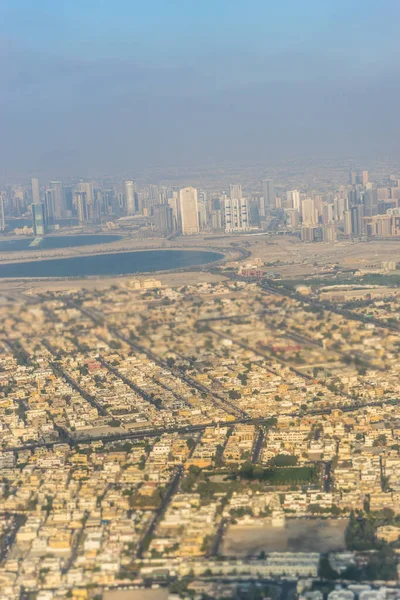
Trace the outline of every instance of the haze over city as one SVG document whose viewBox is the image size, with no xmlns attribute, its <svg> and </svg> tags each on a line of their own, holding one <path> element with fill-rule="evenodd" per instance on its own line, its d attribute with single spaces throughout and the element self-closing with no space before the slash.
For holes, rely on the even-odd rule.
<svg viewBox="0 0 400 600">
<path fill-rule="evenodd" d="M 400 600 L 400 122 L 398 118 L 400 38 L 399 1 L 296 0 L 3 0 L 0 4 L 0 372 L 0 600 Z"/>
<path fill-rule="evenodd" d="M 274 2 L 259 0 L 204 1 L 164 0 L 100 2 L 93 0 L 63 2 L 16 0 L 0 6 L 0 66 L 2 75 L 0 175 L 92 176 L 119 174 L 132 170 L 170 166 L 265 163 L 306 156 L 349 157 L 378 157 L 399 152 L 399 126 L 397 100 L 400 82 L 398 68 L 400 41 L 397 28 L 400 6 L 395 0 L 320 1 L 315 0 Z"/>
</svg>

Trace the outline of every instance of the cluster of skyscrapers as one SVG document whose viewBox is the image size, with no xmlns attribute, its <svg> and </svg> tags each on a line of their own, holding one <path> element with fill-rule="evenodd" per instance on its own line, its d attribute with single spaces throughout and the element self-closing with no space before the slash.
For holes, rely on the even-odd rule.
<svg viewBox="0 0 400 600">
<path fill-rule="evenodd" d="M 274 209 L 281 220 L 282 228 L 299 231 L 303 241 L 334 241 L 338 236 L 355 237 L 366 236 L 370 237 L 379 236 L 384 237 L 400 235 L 400 180 L 392 176 L 383 185 L 377 186 L 370 182 L 368 171 L 351 169 L 348 184 L 326 193 L 316 191 L 302 192 L 296 189 L 274 194 L 271 180 L 262 180 L 262 194 L 260 200 L 260 215 L 264 209 L 265 214 Z"/>
<path fill-rule="evenodd" d="M 58 180 L 50 181 L 47 186 L 41 186 L 37 178 L 32 178 L 30 186 L 11 186 L 0 192 L 0 228 L 4 230 L 6 217 L 27 217 L 31 215 L 35 235 L 40 236 L 66 220 L 74 220 L 74 224 L 83 226 L 108 222 L 123 217 L 139 224 L 146 223 L 148 229 L 168 236 L 177 233 L 192 235 L 209 231 L 232 233 L 245 232 L 251 229 L 270 227 L 277 229 L 297 232 L 304 241 L 334 241 L 338 235 L 350 237 L 369 236 L 400 236 L 400 180 L 390 177 L 383 185 L 377 186 L 370 182 L 368 171 L 351 169 L 348 183 L 326 192 L 311 190 L 286 189 L 282 186 L 276 187 L 272 178 L 261 179 L 257 191 L 244 195 L 240 183 L 233 183 L 223 192 L 212 192 L 192 187 L 179 188 L 153 184 L 137 186 L 132 179 L 120 183 L 100 185 L 91 181 L 82 181 L 67 185 Z"/>
<path fill-rule="evenodd" d="M 400 181 L 393 177 L 389 178 L 387 185 L 375 186 L 369 179 L 368 170 L 359 171 L 352 169 L 350 173 L 348 186 L 342 186 L 334 192 L 327 194 L 315 194 L 305 197 L 296 191 L 289 192 L 291 208 L 286 211 L 288 217 L 287 222 L 292 226 L 297 227 L 301 222 L 301 233 L 303 241 L 333 241 L 339 235 L 355 238 L 365 236 L 371 237 L 380 236 L 384 237 L 400 235 Z"/>
<path fill-rule="evenodd" d="M 100 186 L 93 182 L 80 181 L 74 185 L 65 185 L 60 181 L 50 181 L 48 186 L 42 187 L 37 178 L 33 178 L 29 187 L 14 186 L 0 193 L 0 216 L 6 210 L 8 217 L 26 217 L 30 212 L 35 235 L 39 236 L 66 220 L 75 219 L 75 224 L 86 225 L 100 223 L 123 217 L 144 217 L 155 230 L 168 235 L 179 231 L 184 235 L 195 235 L 202 231 L 215 229 L 230 232 L 247 230 L 250 226 L 249 206 L 247 199 L 243 197 L 241 185 L 231 184 L 228 192 L 215 196 L 192 187 L 176 188 L 152 185 L 137 187 L 133 180 L 128 180 L 121 184 L 110 186 Z"/>
</svg>

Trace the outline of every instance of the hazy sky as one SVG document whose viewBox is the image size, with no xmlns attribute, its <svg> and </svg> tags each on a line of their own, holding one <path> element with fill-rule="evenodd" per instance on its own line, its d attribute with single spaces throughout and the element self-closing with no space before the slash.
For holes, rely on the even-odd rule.
<svg viewBox="0 0 400 600">
<path fill-rule="evenodd" d="M 0 173 L 108 174 L 132 172 L 141 167 L 239 162 L 245 164 L 305 155 L 373 155 L 400 153 L 399 75 L 400 41 L 399 29 L 400 5 L 396 0 L 89 0 L 0 0 L 0 73 L 2 88 L 0 99 Z"/>
</svg>

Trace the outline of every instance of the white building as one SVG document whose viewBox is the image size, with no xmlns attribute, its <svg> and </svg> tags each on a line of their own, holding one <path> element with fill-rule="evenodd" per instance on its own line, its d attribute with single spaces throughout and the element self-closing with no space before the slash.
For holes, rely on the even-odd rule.
<svg viewBox="0 0 400 600">
<path fill-rule="evenodd" d="M 289 190 L 287 193 L 287 208 L 292 208 L 298 210 L 300 210 L 300 194 L 298 190 Z"/>
<path fill-rule="evenodd" d="M 229 233 L 232 232 L 245 231 L 249 229 L 249 225 L 248 202 L 246 198 L 239 199 L 224 199 L 225 232 Z"/>
<path fill-rule="evenodd" d="M 135 213 L 135 185 L 134 181 L 130 180 L 126 181 L 125 182 L 125 193 L 126 205 L 127 215 L 134 215 Z"/>
</svg>

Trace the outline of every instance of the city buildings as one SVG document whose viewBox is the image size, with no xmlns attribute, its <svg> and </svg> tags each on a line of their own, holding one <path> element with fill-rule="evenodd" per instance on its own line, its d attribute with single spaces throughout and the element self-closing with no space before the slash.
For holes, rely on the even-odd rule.
<svg viewBox="0 0 400 600">
<path fill-rule="evenodd" d="M 234 232 L 247 231 L 249 228 L 249 217 L 248 202 L 246 198 L 226 198 L 224 201 L 224 212 L 225 232 L 230 233 Z"/>
<path fill-rule="evenodd" d="M 40 594 L 62 588 L 64 595 L 93 600 L 106 586 L 115 591 L 132 584 L 133 570 L 137 587 L 160 576 L 203 582 L 231 577 L 262 577 L 288 582 L 288 576 L 307 586 L 310 577 L 316 580 L 326 559 L 341 574 L 349 562 L 356 570 L 376 555 L 374 547 L 361 554 L 345 547 L 344 532 L 354 510 L 358 521 L 368 517 L 378 539 L 395 548 L 400 532 L 395 515 L 400 511 L 398 406 L 393 402 L 399 391 L 397 356 L 399 335 L 386 327 L 399 307 L 400 295 L 391 293 L 390 300 L 370 297 L 366 307 L 348 290 L 337 290 L 328 304 L 319 303 L 317 312 L 310 310 L 311 297 L 287 294 L 289 288 L 275 287 L 272 294 L 243 270 L 240 282 L 222 265 L 223 280 L 169 287 L 154 279 L 121 280 L 120 285 L 98 289 L 42 292 L 34 301 L 0 302 L 3 337 L 0 346 L 0 417 L 2 444 L 0 451 L 0 534 L 8 540 L 0 567 L 1 592 L 7 599 L 20 600 L 20 592 Z M 295 527 L 302 529 L 302 553 L 284 545 Z M 324 293 L 325 279 L 320 279 L 312 294 Z M 374 314 L 374 324 L 360 318 L 367 311 Z M 269 269 L 259 260 L 252 258 L 256 269 Z M 218 548 L 218 560 L 210 555 L 210 547 Z"/>
<path fill-rule="evenodd" d="M 62 183 L 59 181 L 50 181 L 49 186 L 50 186 L 50 190 L 52 194 L 52 202 L 54 214 L 54 217 L 57 218 L 63 217 L 65 213 L 64 210 Z"/>
<path fill-rule="evenodd" d="M 262 190 L 262 194 L 260 206 L 261 212 L 261 216 L 264 216 L 268 214 L 268 212 L 276 207 L 276 196 L 274 187 L 274 183 L 272 179 L 261 179 Z"/>
<path fill-rule="evenodd" d="M 46 229 L 45 209 L 43 203 L 38 203 L 36 204 L 32 204 L 32 212 L 33 230 L 35 236 L 44 236 Z"/>
<path fill-rule="evenodd" d="M 304 241 L 323 241 L 329 243 L 342 239 L 366 236 L 391 238 L 399 235 L 396 212 L 400 207 L 400 179 L 394 176 L 384 177 L 373 183 L 367 171 L 352 169 L 348 184 L 327 184 L 318 190 L 309 184 L 293 189 L 293 178 L 284 184 L 270 178 L 258 179 L 244 188 L 240 182 L 195 188 L 160 184 L 140 184 L 131 179 L 123 181 L 70 181 L 66 183 L 54 179 L 40 189 L 38 178 L 32 178 L 29 185 L 16 184 L 2 190 L 4 221 L 9 218 L 29 218 L 31 204 L 44 204 L 46 226 L 50 231 L 56 227 L 72 226 L 89 228 L 114 223 L 119 219 L 128 216 L 139 217 L 123 224 L 123 228 L 140 229 L 145 236 L 154 236 L 158 231 L 162 236 L 177 232 L 189 235 L 205 232 L 216 233 L 223 231 L 229 233 L 250 230 L 292 232 Z"/>
<path fill-rule="evenodd" d="M 79 223 L 83 224 L 88 222 L 89 215 L 86 192 L 82 191 L 79 191 L 74 193 L 74 204 L 76 207 L 78 219 Z"/>
<path fill-rule="evenodd" d="M 5 219 L 5 209 L 4 205 L 5 201 L 5 194 L 2 192 L 0 192 L 0 231 L 4 231 L 6 226 Z"/>
<path fill-rule="evenodd" d="M 134 181 L 130 180 L 125 182 L 125 193 L 126 207 L 127 215 L 134 215 L 136 211 L 135 204 L 135 186 Z"/>
<path fill-rule="evenodd" d="M 32 201 L 33 204 L 39 204 L 40 202 L 40 189 L 39 180 L 36 178 L 32 178 L 31 181 Z"/>
<path fill-rule="evenodd" d="M 172 207 L 168 204 L 161 204 L 157 205 L 154 205 L 153 208 L 154 224 L 156 229 L 163 233 L 167 234 L 172 233 L 175 229 L 175 222 Z"/>
<path fill-rule="evenodd" d="M 179 194 L 180 204 L 180 212 L 182 227 L 182 235 L 194 235 L 199 233 L 199 224 L 198 203 L 197 190 L 192 187 L 187 187 L 180 190 Z"/>
<path fill-rule="evenodd" d="M 301 203 L 302 221 L 304 226 L 312 226 L 318 224 L 318 212 L 315 206 L 314 200 L 311 198 L 305 198 Z"/>
<path fill-rule="evenodd" d="M 300 211 L 301 206 L 300 199 L 300 194 L 298 190 L 290 190 L 287 192 L 286 199 L 286 207 L 289 209 L 294 209 Z"/>
</svg>

